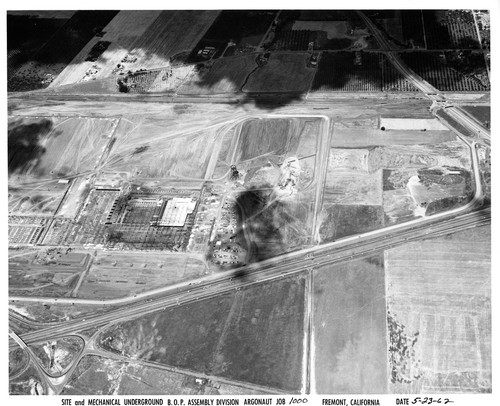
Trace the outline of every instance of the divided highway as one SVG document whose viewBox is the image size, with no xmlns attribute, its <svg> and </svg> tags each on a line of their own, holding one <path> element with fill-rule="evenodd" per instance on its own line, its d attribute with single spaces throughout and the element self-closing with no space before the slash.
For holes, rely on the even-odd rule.
<svg viewBox="0 0 500 406">
<path fill-rule="evenodd" d="M 332 264 L 349 259 L 370 255 L 382 250 L 422 238 L 428 238 L 459 231 L 468 228 L 491 223 L 491 208 L 456 216 L 452 216 L 442 221 L 421 221 L 417 224 L 403 227 L 384 229 L 351 238 L 341 241 L 306 250 L 308 253 L 304 255 L 303 250 L 237 269 L 220 273 L 203 278 L 188 286 L 173 285 L 163 296 L 129 304 L 103 314 L 82 319 L 69 321 L 32 332 L 21 334 L 21 338 L 27 345 L 74 333 L 83 329 L 117 323 L 160 310 L 238 290 L 245 286 L 270 281 L 302 272 L 309 269 Z"/>
<path fill-rule="evenodd" d="M 469 115 L 461 108 L 450 103 L 442 93 L 418 75 L 412 70 L 402 61 L 397 52 L 392 50 L 393 46 L 379 29 L 362 11 L 357 11 L 359 15 L 367 25 L 391 63 L 409 80 L 420 90 L 425 93 L 428 98 L 436 102 L 440 102 L 445 103 L 447 111 L 450 115 L 475 134 L 483 137 L 489 140 L 491 137 L 490 132 Z"/>
<path fill-rule="evenodd" d="M 226 271 L 137 295 L 138 296 L 110 300 L 65 298 L 9 297 L 10 302 L 21 302 L 54 303 L 98 305 L 110 308 L 106 313 L 42 327 L 38 330 L 13 336 L 27 345 L 75 333 L 87 328 L 109 325 L 125 321 L 161 310 L 240 290 L 243 287 L 274 280 L 316 268 L 359 257 L 367 256 L 383 250 L 415 240 L 443 235 L 486 224 L 491 223 L 491 208 L 481 209 L 483 198 L 476 148 L 476 141 L 468 141 L 462 138 L 469 146 L 471 150 L 476 189 L 473 199 L 462 207 L 428 217 L 350 237 L 333 242 L 278 256 L 268 260 L 248 265 L 234 270 Z M 369 18 L 359 12 L 393 65 L 432 100 L 439 104 L 443 103 L 449 115 L 475 134 L 490 142 L 490 133 L 460 108 L 449 103 L 442 94 L 405 65 L 396 51 L 391 51 L 391 45 Z M 322 172 L 326 163 L 322 159 L 317 168 Z M 10 347 L 17 346 L 16 341 L 10 340 Z M 326 136 L 321 142 L 328 144 L 329 140 Z M 17 320 L 13 314 L 12 321 Z M 323 125 L 330 124 L 327 120 Z"/>
<path fill-rule="evenodd" d="M 23 302 L 80 304 L 109 306 L 110 310 L 103 314 L 65 322 L 19 335 L 26 344 L 41 342 L 74 333 L 82 329 L 125 321 L 160 310 L 238 290 L 245 286 L 269 281 L 299 273 L 312 268 L 372 254 L 413 240 L 447 234 L 491 222 L 491 208 L 478 210 L 484 203 L 475 141 L 471 143 L 464 140 L 470 148 L 475 182 L 475 193 L 472 199 L 464 206 L 431 216 L 346 238 L 333 242 L 289 253 L 232 270 L 226 271 L 152 291 L 133 297 L 109 300 L 65 298 L 19 297 L 10 297 L 11 302 Z M 121 305 L 117 310 L 110 307 Z M 11 340 L 10 346 L 17 345 Z"/>
</svg>

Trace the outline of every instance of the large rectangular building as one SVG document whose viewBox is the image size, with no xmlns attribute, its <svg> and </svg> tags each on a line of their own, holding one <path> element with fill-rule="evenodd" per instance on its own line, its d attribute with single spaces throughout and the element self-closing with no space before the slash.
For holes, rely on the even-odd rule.
<svg viewBox="0 0 500 406">
<path fill-rule="evenodd" d="M 193 212 L 196 206 L 196 201 L 191 198 L 179 198 L 175 197 L 168 201 L 159 224 L 161 226 L 180 227 L 184 226 L 187 216 Z"/>
</svg>

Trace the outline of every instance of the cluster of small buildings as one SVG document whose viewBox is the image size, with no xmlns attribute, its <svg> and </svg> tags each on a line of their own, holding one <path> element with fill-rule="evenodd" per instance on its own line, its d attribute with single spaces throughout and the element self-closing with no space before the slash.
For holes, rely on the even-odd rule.
<svg viewBox="0 0 500 406">
<path fill-rule="evenodd" d="M 281 167 L 282 175 L 279 184 L 280 189 L 283 190 L 288 189 L 292 192 L 294 192 L 299 179 L 300 171 L 300 166 L 297 158 L 293 157 L 291 158 L 287 158 Z"/>
<path fill-rule="evenodd" d="M 94 64 L 85 72 L 85 76 L 80 80 L 83 81 L 95 80 L 96 78 L 97 73 L 101 70 L 101 67 L 96 64 Z"/>
</svg>

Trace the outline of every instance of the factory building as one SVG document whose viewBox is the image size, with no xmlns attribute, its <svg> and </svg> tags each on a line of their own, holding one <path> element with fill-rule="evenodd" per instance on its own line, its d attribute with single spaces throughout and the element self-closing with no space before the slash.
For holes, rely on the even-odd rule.
<svg viewBox="0 0 500 406">
<path fill-rule="evenodd" d="M 163 213 L 162 217 L 158 224 L 159 226 L 180 227 L 184 226 L 187 216 L 193 212 L 196 206 L 196 200 L 189 198 L 181 198 L 175 197 L 168 201 Z"/>
</svg>

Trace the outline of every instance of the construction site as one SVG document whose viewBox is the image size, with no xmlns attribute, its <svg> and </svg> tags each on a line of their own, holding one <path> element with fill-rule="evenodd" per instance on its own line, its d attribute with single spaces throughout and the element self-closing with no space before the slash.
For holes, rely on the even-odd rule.
<svg viewBox="0 0 500 406">
<path fill-rule="evenodd" d="M 8 11 L 8 239 L 9 315 L 9 394 L 29 395 L 232 395 L 325 396 L 371 395 L 482 394 L 495 397 L 492 380 L 491 269 L 491 203 L 492 177 L 489 16 L 485 10 L 98 10 L 69 12 Z"/>
</svg>

